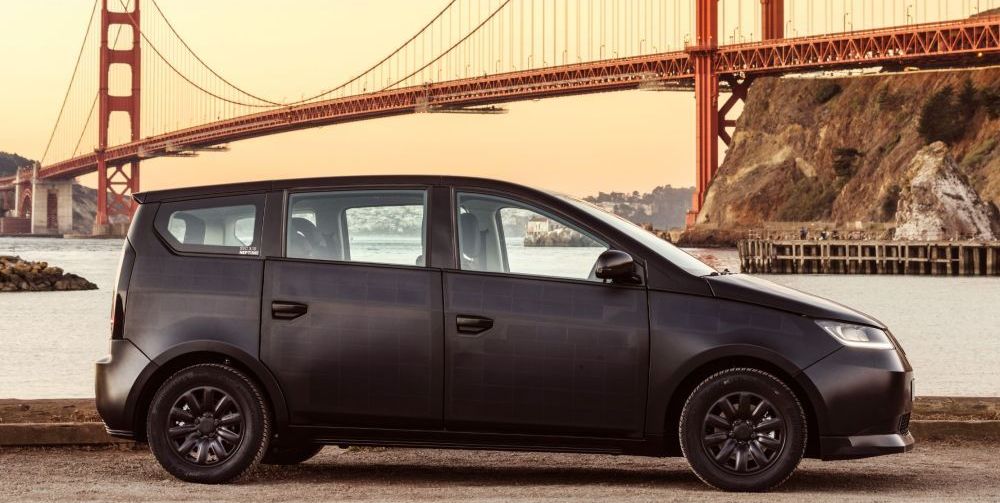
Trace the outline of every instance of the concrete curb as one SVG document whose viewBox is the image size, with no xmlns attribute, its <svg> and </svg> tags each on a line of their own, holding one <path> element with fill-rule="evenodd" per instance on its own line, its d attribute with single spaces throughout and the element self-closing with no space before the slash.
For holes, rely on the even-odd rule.
<svg viewBox="0 0 1000 503">
<path fill-rule="evenodd" d="M 103 423 L 22 423 L 20 424 L 0 424 L 0 446 L 54 446 L 77 445 L 107 445 L 132 443 L 131 441 L 114 438 L 107 434 Z"/>
<path fill-rule="evenodd" d="M 71 446 L 75 445 L 104 446 L 126 444 L 132 444 L 132 441 L 114 438 L 107 434 L 102 423 L 24 423 L 22 424 L 0 424 L 0 447 L 52 446 Z M 910 430 L 918 441 L 925 440 L 955 440 L 989 442 L 1000 442 L 1000 420 L 976 421 L 930 420 L 915 420 L 910 423 Z"/>
</svg>

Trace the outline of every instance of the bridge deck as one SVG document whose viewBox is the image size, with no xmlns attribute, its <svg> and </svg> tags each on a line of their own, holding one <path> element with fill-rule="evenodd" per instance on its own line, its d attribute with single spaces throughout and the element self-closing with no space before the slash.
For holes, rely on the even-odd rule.
<svg viewBox="0 0 1000 503">
<path fill-rule="evenodd" d="M 207 124 L 147 138 L 106 149 L 105 158 L 108 165 L 119 165 L 184 149 L 196 148 L 305 128 L 454 107 L 464 107 L 560 96 L 633 89 L 652 82 L 693 79 L 694 75 L 688 52 L 672 52 L 648 56 L 632 57 L 514 72 L 383 91 L 286 107 Z M 931 65 L 951 64 L 974 65 L 994 61 L 1000 54 L 1000 15 L 955 21 L 762 42 L 718 47 L 715 58 L 716 74 L 779 74 L 865 66 L 918 64 Z M 98 158 L 93 153 L 41 167 L 39 178 L 69 178 L 96 171 Z M 14 184 L 14 177 L 0 178 L 0 189 L 8 189 Z"/>
</svg>

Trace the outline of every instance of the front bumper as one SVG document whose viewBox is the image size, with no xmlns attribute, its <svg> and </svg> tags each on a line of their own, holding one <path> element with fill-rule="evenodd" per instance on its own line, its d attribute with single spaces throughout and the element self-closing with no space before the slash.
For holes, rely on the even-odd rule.
<svg viewBox="0 0 1000 503">
<path fill-rule="evenodd" d="M 905 452 L 912 449 L 915 441 L 907 429 L 912 408 L 913 372 L 905 357 L 899 351 L 844 347 L 806 369 L 804 373 L 814 386 L 819 396 L 814 402 L 819 429 L 820 457 L 827 460 L 857 458 Z"/>
<path fill-rule="evenodd" d="M 871 435 L 836 437 L 821 437 L 822 460 L 837 460 L 852 459 L 908 452 L 913 449 L 915 441 L 911 433 Z"/>
<path fill-rule="evenodd" d="M 95 389 L 96 407 L 110 435 L 122 438 L 132 438 L 134 425 L 131 409 L 134 405 L 130 399 L 136 390 L 134 386 L 143 372 L 153 364 L 145 355 L 128 340 L 116 339 L 110 341 L 110 353 L 96 362 Z"/>
</svg>

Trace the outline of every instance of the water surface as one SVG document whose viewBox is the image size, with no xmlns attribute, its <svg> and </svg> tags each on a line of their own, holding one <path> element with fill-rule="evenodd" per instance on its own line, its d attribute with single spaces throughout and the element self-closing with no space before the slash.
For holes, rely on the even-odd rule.
<svg viewBox="0 0 1000 503">
<path fill-rule="evenodd" d="M 853 306 L 887 323 L 904 346 L 916 370 L 919 393 L 927 395 L 1000 396 L 1000 278 L 974 278 L 914 276 L 796 276 L 769 275 L 767 279 Z M 43 260 L 93 281 L 99 287 L 98 291 L 2 293 L 0 297 L 0 398 L 93 397 L 93 362 L 107 352 L 112 287 L 121 245 L 121 240 L 22 238 L 0 238 L 0 254 L 15 254 L 31 260 Z M 739 269 L 735 250 L 690 250 L 720 268 Z M 548 255 L 538 249 L 524 250 L 534 267 Z M 566 265 L 568 257 L 553 260 L 553 269 Z M 391 243 L 403 253 L 410 253 L 404 243 Z M 585 249 L 568 249 L 567 253 L 591 253 Z"/>
</svg>

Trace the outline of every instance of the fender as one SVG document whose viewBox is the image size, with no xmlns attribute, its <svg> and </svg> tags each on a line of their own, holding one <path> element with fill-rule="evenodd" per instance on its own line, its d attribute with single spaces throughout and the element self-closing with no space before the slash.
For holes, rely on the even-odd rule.
<svg viewBox="0 0 1000 503">
<path fill-rule="evenodd" d="M 149 365 L 141 372 L 126 401 L 126 415 L 134 420 L 137 403 L 146 390 L 147 385 L 154 374 L 163 366 L 180 357 L 195 353 L 214 353 L 230 358 L 249 370 L 252 374 L 263 386 L 274 412 L 276 429 L 281 431 L 288 423 L 288 414 L 286 400 L 274 376 L 260 361 L 237 346 L 213 340 L 191 340 L 171 347 L 154 357 Z"/>
<path fill-rule="evenodd" d="M 750 344 L 731 344 L 706 350 L 686 360 L 684 364 L 675 370 L 662 383 L 651 383 L 647 421 L 647 434 L 656 434 L 666 426 L 668 409 L 680 385 L 696 370 L 715 361 L 731 358 L 750 358 L 763 361 L 776 367 L 794 379 L 796 384 L 804 391 L 815 414 L 820 431 L 826 431 L 826 415 L 825 404 L 815 386 L 803 372 L 804 368 L 800 368 L 784 356 L 770 349 Z"/>
</svg>

